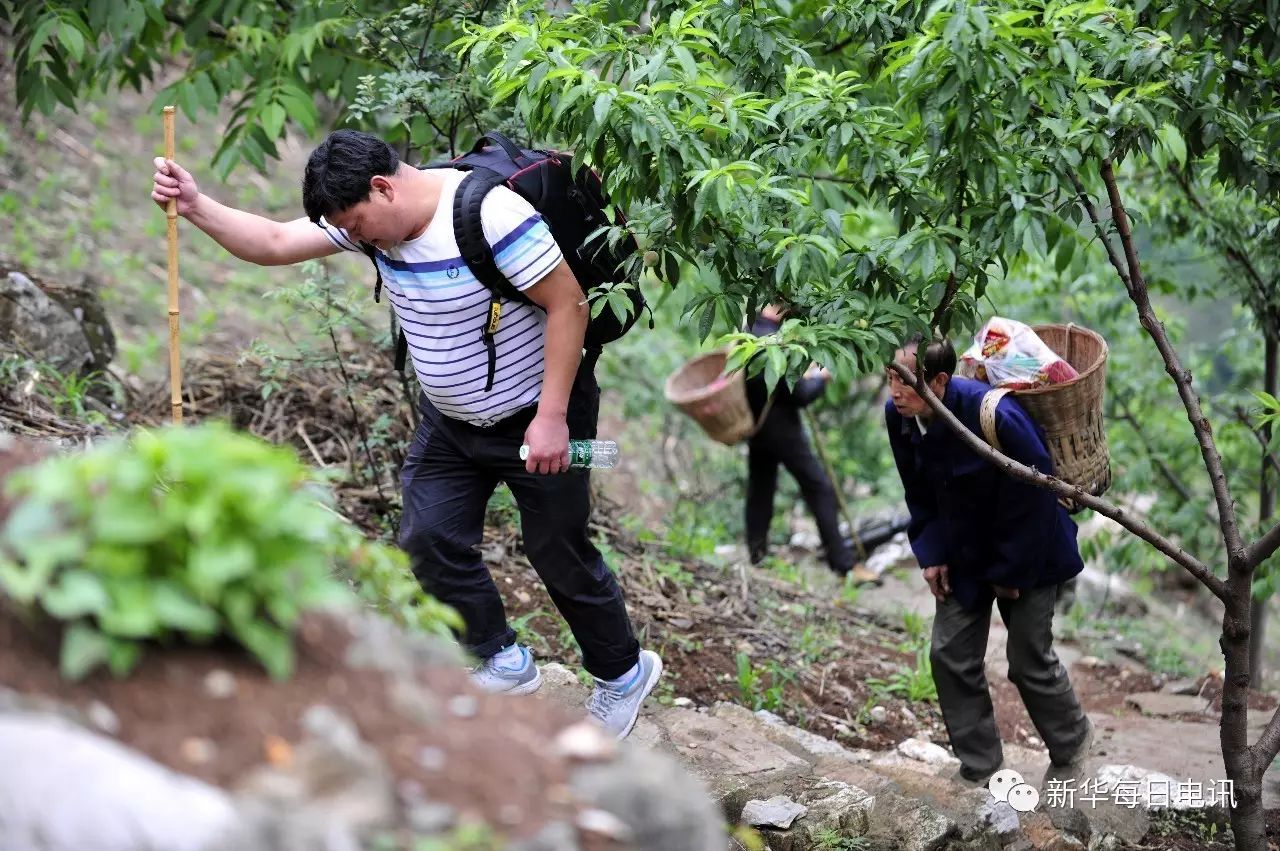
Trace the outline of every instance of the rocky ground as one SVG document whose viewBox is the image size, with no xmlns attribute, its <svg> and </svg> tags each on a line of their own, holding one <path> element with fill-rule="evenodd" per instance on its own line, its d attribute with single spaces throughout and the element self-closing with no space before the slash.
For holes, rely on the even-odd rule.
<svg viewBox="0 0 1280 851">
<path fill-rule="evenodd" d="M 948 841 L 909 840 L 889 829 L 903 816 L 895 809 L 881 811 L 880 838 L 890 847 L 972 847 L 988 813 L 979 813 L 991 796 L 954 785 L 946 779 L 957 765 L 945 749 L 946 737 L 935 704 L 888 693 L 875 683 L 913 666 L 916 659 L 905 651 L 904 613 L 927 608 L 928 599 L 911 571 L 891 571 L 882 586 L 862 590 L 852 604 L 833 598 L 833 583 L 815 569 L 803 574 L 810 587 L 757 569 L 690 564 L 685 618 L 665 613 L 676 601 L 658 597 L 645 579 L 623 570 L 630 601 L 650 642 L 666 659 L 669 673 L 654 722 L 653 740 L 675 752 L 712 785 L 731 818 L 748 798 L 765 801 L 781 794 L 795 802 L 816 800 L 814 789 L 829 780 L 935 805 L 942 820 L 922 819 Z M 1212 672 L 1180 679 L 1148 671 L 1137 661 L 1106 646 L 1091 647 L 1062 642 L 1059 651 L 1098 733 L 1089 775 L 1111 781 L 1155 773 L 1205 789 L 1225 778 L 1218 736 L 1220 679 Z M 1092 832 L 1134 848 L 1217 848 L 1210 838 L 1221 835 L 1221 813 L 1152 820 L 1144 809 L 1099 808 Z M 1008 764 L 1038 785 L 1048 760 L 1012 684 L 1005 678 L 1004 629 L 995 617 L 987 664 Z M 564 645 L 532 571 L 509 558 L 491 566 L 507 589 L 513 616 L 531 630 L 530 640 L 546 657 L 575 663 L 572 649 Z M 760 696 L 742 688 L 736 654 L 772 661 L 788 672 L 766 682 L 782 682 L 780 694 L 762 710 Z M 1004 843 L 1028 842 L 1025 848 L 1074 848 L 1049 821 L 1024 818 L 1017 834 L 1008 820 Z M 1272 696 L 1257 693 L 1251 703 L 1251 740 L 1260 732 L 1277 704 Z M 811 848 L 783 831 L 768 833 L 771 848 Z M 817 624 L 832 627 L 821 653 L 806 655 Z M 1277 785 L 1267 786 L 1267 801 L 1275 806 Z"/>
<path fill-rule="evenodd" d="M 787 830 L 759 826 L 772 848 L 842 848 L 827 841 L 864 833 L 891 847 L 979 847 L 993 836 L 1042 848 L 1072 847 L 1050 823 L 985 811 L 989 796 L 951 785 L 945 777 L 955 768 L 919 656 L 927 632 L 930 603 L 901 544 L 890 544 L 872 560 L 885 571 L 883 585 L 852 590 L 821 569 L 807 547 L 784 548 L 763 569 L 746 566 L 736 545 L 726 542 L 712 559 L 693 558 L 665 537 L 622 524 L 629 511 L 602 493 L 594 523 L 597 539 L 621 577 L 642 641 L 663 655 L 667 672 L 635 739 L 688 765 L 709 786 L 729 822 L 765 818 L 747 804 L 781 797 L 811 810 Z M 136 675 L 121 683 L 100 675 L 73 687 L 56 677 L 56 637 L 9 614 L 0 620 L 0 638 L 11 651 L 0 657 L 0 683 L 15 696 L 8 705 L 74 717 L 172 769 L 242 797 L 264 773 L 287 767 L 331 706 L 379 759 L 394 795 L 379 824 L 405 830 L 417 805 L 450 816 L 439 824 L 483 823 L 515 841 L 534 841 L 550 825 L 574 825 L 583 808 L 562 795 L 551 801 L 491 786 L 491 772 L 531 790 L 562 787 L 566 769 L 532 762 L 526 774 L 512 771 L 510 744 L 490 742 L 483 726 L 424 732 L 411 707 L 420 693 L 447 693 L 458 686 L 457 673 L 433 673 L 406 686 L 344 663 L 351 636 L 313 621 L 301 632 L 299 677 L 275 684 L 229 646 L 153 652 Z M 1123 636 L 1090 636 L 1060 643 L 1061 655 L 1099 732 L 1093 769 L 1127 777 L 1140 769 L 1206 785 L 1224 777 L 1217 738 L 1217 680 L 1210 669 L 1177 678 L 1144 667 L 1144 649 Z M 356 430 L 335 369 L 313 368 L 308 381 L 289 385 L 271 400 L 262 400 L 252 368 L 212 361 L 190 369 L 192 395 L 202 410 L 224 411 L 244 428 L 293 446 L 318 465 L 359 468 L 360 447 L 338 437 Z M 481 552 L 504 591 L 512 623 L 561 683 L 548 693 L 564 707 L 523 719 L 531 738 L 546 741 L 581 717 L 581 677 L 573 643 L 522 552 L 509 501 L 498 495 Z M 1223 832 L 1200 814 L 1152 822 L 1144 810 L 1112 808 L 1091 831 L 1116 836 L 1135 848 L 1213 848 Z M 1046 765 L 1041 745 L 1004 670 L 1003 629 L 995 618 L 988 656 L 989 675 L 1010 765 L 1037 779 Z M 86 428 L 57 415 L 37 394 L 5 399 L 11 429 L 76 445 L 102 438 L 103 426 Z M 339 490 L 344 509 L 375 535 L 395 510 L 395 491 L 350 476 Z M 1211 630 L 1189 613 L 1111 586 L 1107 603 L 1183 629 Z M 167 408 L 164 391 L 139 392 L 132 418 L 161 423 Z M 399 403 L 390 377 L 384 389 L 361 399 L 363 417 Z M 400 420 L 374 456 L 391 468 L 396 435 L 409 430 Z M 1252 726 L 1264 725 L 1275 700 L 1256 695 Z M 506 723 L 524 717 L 515 703 L 491 710 Z M 313 781 L 295 781 L 292 795 L 311 800 Z M 466 764 L 466 773 L 424 769 L 428 766 Z M 1088 581 L 1080 589 L 1090 606 L 1099 601 Z M 904 823 L 921 828 L 914 840 L 899 831 Z"/>
</svg>

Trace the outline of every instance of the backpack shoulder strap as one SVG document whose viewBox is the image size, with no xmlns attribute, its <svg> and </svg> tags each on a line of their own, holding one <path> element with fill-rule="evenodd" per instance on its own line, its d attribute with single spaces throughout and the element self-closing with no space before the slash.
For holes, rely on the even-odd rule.
<svg viewBox="0 0 1280 851">
<path fill-rule="evenodd" d="M 380 298 L 383 282 L 381 271 L 376 258 L 376 250 L 374 246 L 367 242 L 361 241 L 358 244 L 362 252 L 367 256 L 374 266 L 376 278 L 374 292 L 375 303 L 380 303 Z"/>
<path fill-rule="evenodd" d="M 376 258 L 376 249 L 371 243 L 361 241 L 359 245 L 360 249 L 372 262 L 375 270 L 376 278 L 374 293 L 375 303 L 380 303 L 380 298 L 383 282 L 381 271 Z M 394 360 L 394 368 L 403 375 L 407 360 L 407 342 L 403 329 L 398 329 L 395 345 Z M 391 314 L 394 318 L 394 308 Z"/>
<path fill-rule="evenodd" d="M 489 308 L 480 330 L 488 355 L 488 368 L 485 392 L 492 390 L 496 369 L 496 345 L 495 336 L 500 326 L 503 298 L 530 305 L 532 301 L 512 285 L 497 267 L 492 249 L 484 235 L 482 217 L 482 203 L 488 192 L 506 181 L 502 175 L 489 169 L 477 168 L 465 175 L 455 190 L 453 206 L 453 223 L 457 245 L 463 260 L 474 275 L 490 292 Z"/>
<path fill-rule="evenodd" d="M 987 391 L 983 396 L 980 407 L 980 422 L 983 435 L 989 445 L 1001 452 L 1001 447 L 997 434 L 995 414 L 1000 400 L 1012 391 L 998 388 Z"/>
<path fill-rule="evenodd" d="M 501 173 L 477 167 L 465 175 L 455 191 L 453 202 L 453 221 L 455 236 L 461 256 L 477 279 L 492 292 L 507 299 L 528 304 L 531 300 L 512 285 L 497 267 L 492 249 L 484 235 L 482 219 L 482 201 L 492 189 L 506 182 Z"/>
</svg>

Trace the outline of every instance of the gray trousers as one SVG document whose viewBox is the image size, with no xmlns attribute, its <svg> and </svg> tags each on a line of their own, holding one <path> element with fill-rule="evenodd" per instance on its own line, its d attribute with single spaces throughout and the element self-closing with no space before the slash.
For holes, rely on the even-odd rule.
<svg viewBox="0 0 1280 851">
<path fill-rule="evenodd" d="M 976 775 L 989 773 L 1002 765 L 1003 753 L 984 666 L 991 616 L 990 605 L 978 610 L 966 610 L 951 597 L 936 604 L 930 659 L 942 714 L 954 752 L 961 762 L 963 772 Z M 1086 736 L 1086 719 L 1066 672 L 1052 648 L 1052 622 L 1057 589 L 1053 586 L 1023 591 L 1017 600 L 997 599 L 997 606 L 1008 631 L 1007 652 L 1010 680 L 1016 685 L 1033 723 L 1055 763 L 1067 763 Z"/>
</svg>

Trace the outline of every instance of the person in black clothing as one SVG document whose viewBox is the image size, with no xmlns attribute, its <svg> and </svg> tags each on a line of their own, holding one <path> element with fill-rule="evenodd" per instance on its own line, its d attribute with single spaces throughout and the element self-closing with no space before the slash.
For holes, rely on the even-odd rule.
<svg viewBox="0 0 1280 851">
<path fill-rule="evenodd" d="M 772 405 L 765 410 L 770 395 L 762 372 L 746 380 L 747 399 L 757 423 L 764 415 L 764 420 L 750 439 L 745 524 L 748 553 L 753 564 L 761 561 L 767 553 L 769 527 L 772 520 L 779 465 L 785 466 L 798 483 L 803 498 L 816 520 L 829 567 L 842 577 L 854 569 L 855 560 L 850 547 L 840 531 L 835 489 L 829 477 L 816 456 L 801 421 L 800 409 L 820 397 L 830 377 L 825 369 L 813 368 L 791 389 L 782 381 L 775 388 Z M 776 305 L 766 305 L 750 330 L 758 337 L 778 332 L 785 309 Z"/>
</svg>

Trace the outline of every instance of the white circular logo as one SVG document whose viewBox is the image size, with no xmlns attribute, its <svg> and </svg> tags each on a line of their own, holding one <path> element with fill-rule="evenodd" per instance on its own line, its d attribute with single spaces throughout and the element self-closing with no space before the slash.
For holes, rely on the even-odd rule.
<svg viewBox="0 0 1280 851">
<path fill-rule="evenodd" d="M 1026 783 L 1022 783 L 1015 786 L 1008 791 L 1008 802 L 1013 809 L 1021 813 L 1032 812 L 1038 805 L 1040 796 L 1038 790 Z"/>
<path fill-rule="evenodd" d="M 989 788 L 996 801 L 1005 802 L 1009 800 L 1009 793 L 1012 788 L 1020 784 L 1025 784 L 1025 780 L 1019 772 L 1011 769 L 1004 769 L 994 773 L 991 777 L 989 783 Z"/>
</svg>

